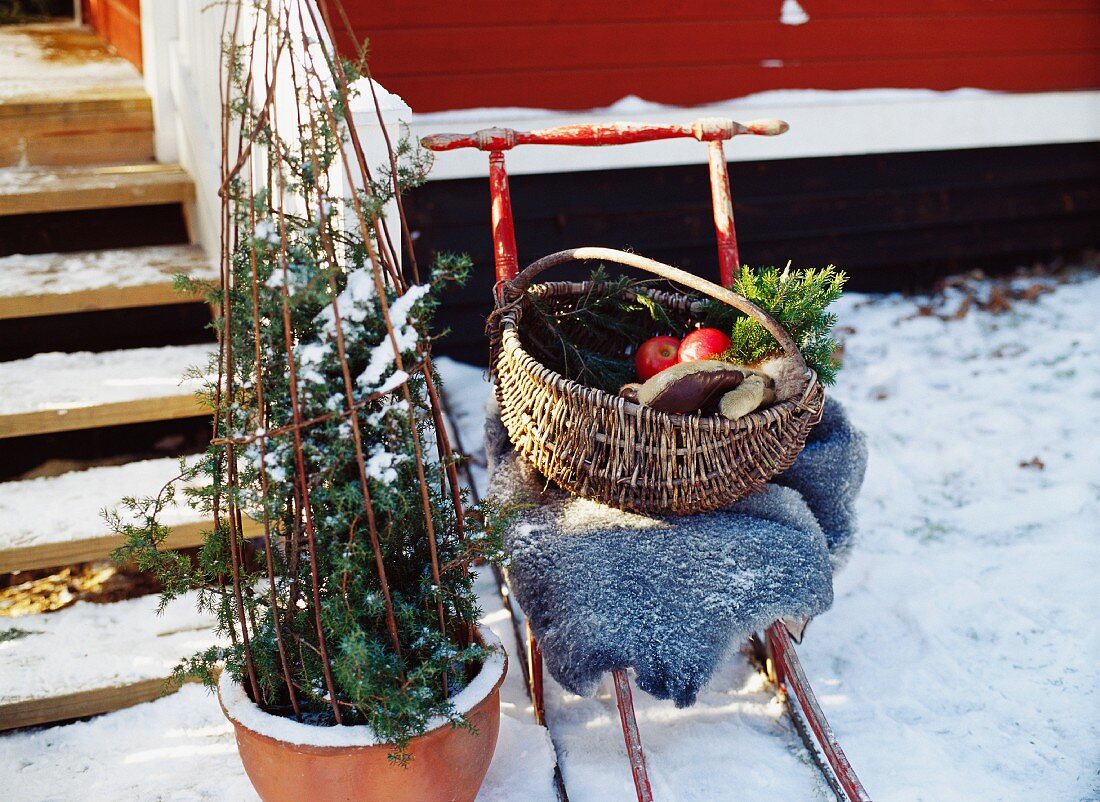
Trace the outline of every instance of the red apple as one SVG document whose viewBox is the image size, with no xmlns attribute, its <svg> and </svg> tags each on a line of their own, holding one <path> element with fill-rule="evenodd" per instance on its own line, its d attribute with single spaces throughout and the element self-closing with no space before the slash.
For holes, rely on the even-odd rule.
<svg viewBox="0 0 1100 802">
<path fill-rule="evenodd" d="M 728 335 L 715 328 L 701 328 L 687 334 L 678 348 L 678 362 L 691 362 L 716 358 L 728 350 L 732 342 Z"/>
<path fill-rule="evenodd" d="M 636 373 L 639 380 L 644 382 L 653 376 L 678 362 L 677 353 L 681 342 L 678 338 L 670 336 L 658 336 L 649 339 L 640 346 L 635 356 Z"/>
</svg>

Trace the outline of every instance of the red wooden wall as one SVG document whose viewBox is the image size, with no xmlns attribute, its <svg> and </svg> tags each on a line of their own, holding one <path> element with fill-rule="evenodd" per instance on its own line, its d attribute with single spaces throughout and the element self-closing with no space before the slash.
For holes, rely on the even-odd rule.
<svg viewBox="0 0 1100 802">
<path fill-rule="evenodd" d="M 420 112 L 487 106 L 524 106 L 566 109 L 600 107 L 632 94 L 657 102 L 690 106 L 772 89 L 930 88 L 940 90 L 968 87 L 1013 91 L 1044 91 L 1100 87 L 1100 0 L 800 0 L 810 22 L 797 26 L 780 24 L 781 0 L 666 0 L 596 3 L 586 0 L 403 0 L 385 3 L 343 0 L 358 37 L 369 37 L 374 77 Z"/>
<path fill-rule="evenodd" d="M 140 23 L 140 0 L 81 0 L 81 7 L 84 23 L 90 26 L 113 46 L 120 55 L 130 61 L 140 70 L 142 66 L 142 53 Z M 184 2 L 198 2 L 201 0 L 184 0 Z"/>
</svg>

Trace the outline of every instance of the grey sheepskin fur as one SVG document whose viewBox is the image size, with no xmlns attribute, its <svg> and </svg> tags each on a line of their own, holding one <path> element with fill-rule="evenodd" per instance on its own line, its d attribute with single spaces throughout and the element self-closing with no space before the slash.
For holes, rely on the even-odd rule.
<svg viewBox="0 0 1100 802">
<path fill-rule="evenodd" d="M 510 586 L 539 640 L 547 669 L 564 688 L 580 695 L 593 695 L 604 671 L 634 666 L 639 687 L 659 698 L 673 699 L 678 706 L 691 705 L 727 650 L 780 617 L 807 618 L 823 612 L 832 604 L 833 553 L 846 553 L 854 528 L 853 503 L 864 473 L 867 453 L 861 436 L 852 429 L 839 405 L 829 400 L 823 420 L 795 465 L 765 491 L 722 510 L 683 517 L 639 515 L 566 494 L 515 456 L 492 400 L 486 420 L 486 447 L 490 472 L 489 494 L 498 504 L 525 505 L 505 536 Z"/>
<path fill-rule="evenodd" d="M 855 502 L 863 482 L 868 456 L 865 436 L 852 426 L 841 404 L 827 397 L 821 422 L 810 431 L 806 446 L 790 469 L 771 480 L 776 484 L 794 489 L 803 497 L 824 531 L 835 569 L 844 563 L 851 547 L 855 529 Z"/>
</svg>

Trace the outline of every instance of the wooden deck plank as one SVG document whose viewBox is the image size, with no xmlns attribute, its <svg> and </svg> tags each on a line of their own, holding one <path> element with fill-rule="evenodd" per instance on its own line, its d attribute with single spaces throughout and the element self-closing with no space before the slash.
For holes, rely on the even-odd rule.
<svg viewBox="0 0 1100 802">
<path fill-rule="evenodd" d="M 123 544 L 124 539 L 116 534 L 69 541 L 51 542 L 16 548 L 0 550 L 0 574 L 49 568 L 108 559 L 111 552 Z M 167 549 L 179 549 L 202 545 L 201 532 L 211 524 L 193 523 L 174 526 L 163 546 Z"/>
<path fill-rule="evenodd" d="M 0 129 L 0 167 L 13 167 L 19 165 L 42 167 L 69 165 L 90 165 L 124 161 L 130 163 L 152 162 L 154 155 L 153 128 L 146 120 L 112 116 L 99 123 L 95 119 L 81 120 L 73 124 L 63 123 L 40 132 L 8 133 Z"/>
<path fill-rule="evenodd" d="M 41 294 L 12 297 L 0 297 L 0 320 L 118 309 L 171 305 L 191 301 L 203 301 L 202 295 L 177 292 L 170 281 L 139 286 L 100 288 L 62 294 Z"/>
<path fill-rule="evenodd" d="M 102 517 L 102 509 L 118 510 L 128 522 L 136 517 L 118 506 L 125 495 L 143 498 L 157 495 L 181 474 L 178 458 L 163 458 L 96 467 L 53 475 L 0 483 L 0 574 L 56 567 L 107 559 L 112 551 L 123 543 Z M 201 545 L 203 531 L 212 529 L 212 521 L 189 506 L 184 488 L 177 486 L 175 496 L 162 510 L 158 520 L 171 531 L 163 545 L 170 550 Z M 244 531 L 247 537 L 262 535 L 262 526 L 246 517 Z M 194 487 L 189 481 L 184 487 Z"/>
<path fill-rule="evenodd" d="M 154 157 L 153 122 L 150 98 L 141 89 L 120 87 L 115 90 L 103 90 L 86 94 L 51 92 L 14 99 L 0 99 L 0 167 L 82 165 L 151 162 Z"/>
<path fill-rule="evenodd" d="M 0 120 L 8 119 L 23 120 L 36 117 L 48 117 L 81 113 L 92 113 L 105 114 L 110 113 L 151 112 L 151 99 L 142 86 L 96 86 L 84 88 L 63 88 L 46 86 L 42 90 L 25 92 L 11 97 L 0 96 Z"/>
<path fill-rule="evenodd" d="M 195 191 L 192 180 L 180 166 L 168 164 L 129 164 L 108 166 L 47 169 L 8 169 L 0 171 L 0 215 L 10 215 L 126 207 L 186 202 L 193 199 Z"/>
</svg>

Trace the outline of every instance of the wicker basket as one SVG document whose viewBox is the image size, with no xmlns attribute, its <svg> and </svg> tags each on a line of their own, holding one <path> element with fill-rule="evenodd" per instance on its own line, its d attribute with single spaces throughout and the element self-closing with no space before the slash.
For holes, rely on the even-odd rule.
<svg viewBox="0 0 1100 802">
<path fill-rule="evenodd" d="M 533 278 L 552 266 L 576 260 L 598 260 L 636 267 L 723 301 L 757 320 L 776 338 L 791 358 L 806 364 L 791 336 L 770 316 L 743 297 L 676 268 L 626 252 L 601 248 L 580 248 L 556 253 L 534 262 L 513 280 L 500 284 L 497 309 L 489 324 L 496 389 L 503 422 L 517 451 L 546 476 L 573 493 L 630 511 L 684 515 L 721 508 L 760 489 L 767 481 L 790 466 L 804 446 L 809 430 L 821 419 L 824 391 L 812 370 L 806 366 L 808 382 L 800 397 L 784 401 L 734 421 L 715 415 L 663 413 L 567 379 L 534 359 L 524 347 L 523 315 L 530 308 L 529 291 L 565 305 L 588 289 L 589 283 L 530 284 Z M 685 295 L 662 293 L 662 299 L 674 313 L 689 315 L 691 300 Z"/>
</svg>

